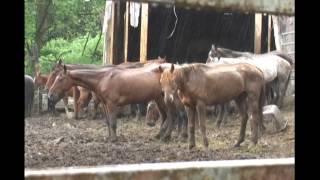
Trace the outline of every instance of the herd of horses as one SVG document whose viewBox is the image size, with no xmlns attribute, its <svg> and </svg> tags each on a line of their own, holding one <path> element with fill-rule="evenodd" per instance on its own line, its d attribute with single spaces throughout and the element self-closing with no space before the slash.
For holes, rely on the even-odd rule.
<svg viewBox="0 0 320 180">
<path fill-rule="evenodd" d="M 128 62 L 117 65 L 106 65 L 102 66 L 82 64 L 65 64 L 60 60 L 55 64 L 49 75 L 43 75 L 37 70 L 34 82 L 36 87 L 42 87 L 48 91 L 48 109 L 52 110 L 57 102 L 63 99 L 66 112 L 68 112 L 67 104 L 69 95 L 74 98 L 74 117 L 79 119 L 79 112 L 88 105 L 92 98 L 94 103 L 94 118 L 100 103 L 103 109 L 111 141 L 117 141 L 117 116 L 121 111 L 122 107 L 128 105 L 139 105 L 148 103 L 146 119 L 148 125 L 154 126 L 157 119 L 161 120 L 160 130 L 155 137 L 164 141 L 169 140 L 173 129 L 177 123 L 180 136 L 188 139 L 190 149 L 195 148 L 195 126 L 198 121 L 204 146 L 208 148 L 208 139 L 206 135 L 206 116 L 207 108 L 213 106 L 220 106 L 223 114 L 232 101 L 236 106 L 241 118 L 240 136 L 234 146 L 238 147 L 244 141 L 247 122 L 250 117 L 251 132 L 252 136 L 251 140 L 253 144 L 257 144 L 259 135 L 265 130 L 263 123 L 263 105 L 274 104 L 281 108 L 288 84 L 292 66 L 292 59 L 285 54 L 277 51 L 261 54 L 254 54 L 247 52 L 240 52 L 218 47 L 212 45 L 206 63 L 173 64 L 166 60 L 161 58 L 149 60 L 144 63 L 140 62 Z M 30 92 L 34 90 L 27 89 L 27 80 L 30 84 L 30 77 L 27 77 L 25 87 L 25 92 Z M 219 127 L 222 119 L 220 114 L 218 125 Z"/>
</svg>

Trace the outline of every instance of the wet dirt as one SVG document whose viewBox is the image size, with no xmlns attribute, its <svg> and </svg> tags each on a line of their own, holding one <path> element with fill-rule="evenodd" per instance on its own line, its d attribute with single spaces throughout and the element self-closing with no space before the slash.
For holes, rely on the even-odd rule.
<svg viewBox="0 0 320 180">
<path fill-rule="evenodd" d="M 139 121 L 132 117 L 119 118 L 117 130 L 118 142 L 112 143 L 108 136 L 108 128 L 104 119 L 100 119 L 94 120 L 89 118 L 77 120 L 67 119 L 63 113 L 57 117 L 53 117 L 48 114 L 25 119 L 25 168 L 40 169 L 51 167 L 88 166 L 119 164 L 146 163 L 169 162 L 217 160 L 249 159 L 266 158 L 276 158 L 293 157 L 295 140 L 294 131 L 294 106 L 290 106 L 282 110 L 283 115 L 288 121 L 288 126 L 285 131 L 273 134 L 267 133 L 263 134 L 256 146 L 251 146 L 250 135 L 250 120 L 248 122 L 246 133 L 246 138 L 239 148 L 232 148 L 237 141 L 240 129 L 240 119 L 229 120 L 226 124 L 222 124 L 220 129 L 216 128 L 214 120 L 208 118 L 207 123 L 207 135 L 209 142 L 209 148 L 205 149 L 203 145 L 200 130 L 196 128 L 196 148 L 189 150 L 187 141 L 184 141 L 177 137 L 177 130 L 173 131 L 170 142 L 163 142 L 154 138 L 159 130 L 159 123 L 154 127 L 149 127 L 143 119 Z"/>
</svg>

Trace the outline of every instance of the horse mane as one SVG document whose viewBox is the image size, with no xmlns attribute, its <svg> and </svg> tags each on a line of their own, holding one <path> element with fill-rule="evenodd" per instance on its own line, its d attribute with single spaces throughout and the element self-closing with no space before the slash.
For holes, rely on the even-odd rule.
<svg viewBox="0 0 320 180">
<path fill-rule="evenodd" d="M 236 58 L 238 57 L 242 57 L 242 56 L 246 57 L 250 57 L 254 55 L 253 53 L 249 52 L 245 52 L 237 51 L 225 48 L 223 48 L 219 47 L 218 49 L 218 53 L 220 50 L 220 53 L 229 54 Z"/>
</svg>

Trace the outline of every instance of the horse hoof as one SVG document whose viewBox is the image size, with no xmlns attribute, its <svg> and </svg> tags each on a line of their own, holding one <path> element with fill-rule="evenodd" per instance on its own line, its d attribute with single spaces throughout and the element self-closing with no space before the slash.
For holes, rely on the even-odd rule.
<svg viewBox="0 0 320 180">
<path fill-rule="evenodd" d="M 153 138 L 157 139 L 160 139 L 160 134 L 158 134 Z"/>
<path fill-rule="evenodd" d="M 204 142 L 203 142 L 205 147 L 208 148 L 208 140 L 206 140 L 208 139 L 204 140 Z"/>
</svg>

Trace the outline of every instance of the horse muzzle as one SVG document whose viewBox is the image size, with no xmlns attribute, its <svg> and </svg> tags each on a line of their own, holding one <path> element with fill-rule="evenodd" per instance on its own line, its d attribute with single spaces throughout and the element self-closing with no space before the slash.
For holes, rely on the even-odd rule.
<svg viewBox="0 0 320 180">
<path fill-rule="evenodd" d="M 48 93 L 48 105 L 53 105 L 54 106 L 60 99 L 58 95 L 50 93 Z"/>
<path fill-rule="evenodd" d="M 165 103 L 169 103 L 168 102 L 172 103 L 174 100 L 174 95 L 172 94 L 167 94 L 165 93 L 164 99 Z"/>
</svg>

